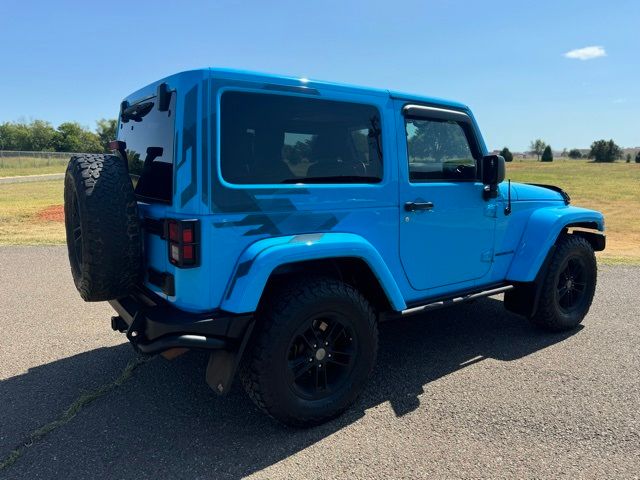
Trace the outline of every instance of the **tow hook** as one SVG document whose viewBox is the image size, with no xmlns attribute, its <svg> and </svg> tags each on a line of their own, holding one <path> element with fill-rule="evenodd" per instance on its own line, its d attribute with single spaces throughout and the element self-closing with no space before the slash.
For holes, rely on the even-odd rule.
<svg viewBox="0 0 640 480">
<path fill-rule="evenodd" d="M 117 331 L 121 333 L 123 333 L 127 331 L 129 327 L 122 317 L 118 316 L 112 316 L 111 319 L 111 326 L 112 330 Z"/>
</svg>

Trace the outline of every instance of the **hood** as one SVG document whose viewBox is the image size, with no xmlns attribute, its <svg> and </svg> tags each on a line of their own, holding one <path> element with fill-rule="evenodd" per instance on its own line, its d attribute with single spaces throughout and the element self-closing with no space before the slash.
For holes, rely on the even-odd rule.
<svg viewBox="0 0 640 480">
<path fill-rule="evenodd" d="M 516 183 L 512 182 L 512 188 L 518 201 L 564 201 L 568 203 L 569 198 L 567 194 L 562 191 L 559 187 L 551 186 L 542 186 L 530 184 Z"/>
</svg>

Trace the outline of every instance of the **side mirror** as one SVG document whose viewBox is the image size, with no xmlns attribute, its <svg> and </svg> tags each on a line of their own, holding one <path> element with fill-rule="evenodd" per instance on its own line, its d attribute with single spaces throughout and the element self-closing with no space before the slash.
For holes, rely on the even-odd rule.
<svg viewBox="0 0 640 480">
<path fill-rule="evenodd" d="M 498 155 L 487 155 L 482 158 L 481 166 L 482 180 L 484 187 L 484 199 L 493 198 L 497 197 L 497 185 L 503 181 L 505 177 L 505 161 L 503 157 Z"/>
</svg>

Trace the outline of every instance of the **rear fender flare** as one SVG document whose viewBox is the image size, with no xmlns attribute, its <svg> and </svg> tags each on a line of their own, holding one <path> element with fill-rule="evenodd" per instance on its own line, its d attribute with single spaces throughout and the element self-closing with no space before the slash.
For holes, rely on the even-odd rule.
<svg viewBox="0 0 640 480">
<path fill-rule="evenodd" d="M 279 266 L 309 260 L 340 258 L 361 258 L 369 267 L 385 293 L 393 310 L 400 311 L 406 308 L 406 304 L 394 278 L 378 251 L 366 240 L 357 234 L 332 232 L 328 233 L 308 234 L 268 238 L 255 242 L 244 251 L 237 264 L 234 273 L 225 293 L 221 308 L 226 311 L 236 313 L 248 313 L 257 310 L 263 291 L 273 271 Z"/>
</svg>

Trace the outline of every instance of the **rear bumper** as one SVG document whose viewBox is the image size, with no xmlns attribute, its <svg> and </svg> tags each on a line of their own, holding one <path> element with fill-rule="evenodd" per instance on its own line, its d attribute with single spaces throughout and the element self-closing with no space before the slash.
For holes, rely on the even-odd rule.
<svg viewBox="0 0 640 480">
<path fill-rule="evenodd" d="M 203 314 L 196 314 L 182 311 L 156 296 L 141 289 L 127 297 L 108 301 L 119 316 L 112 318 L 112 329 L 127 333 L 127 337 L 137 351 L 148 354 L 159 353 L 172 348 L 179 348 L 238 351 L 245 342 L 245 337 L 250 334 L 253 324 L 253 314 L 239 315 L 217 310 Z"/>
</svg>

